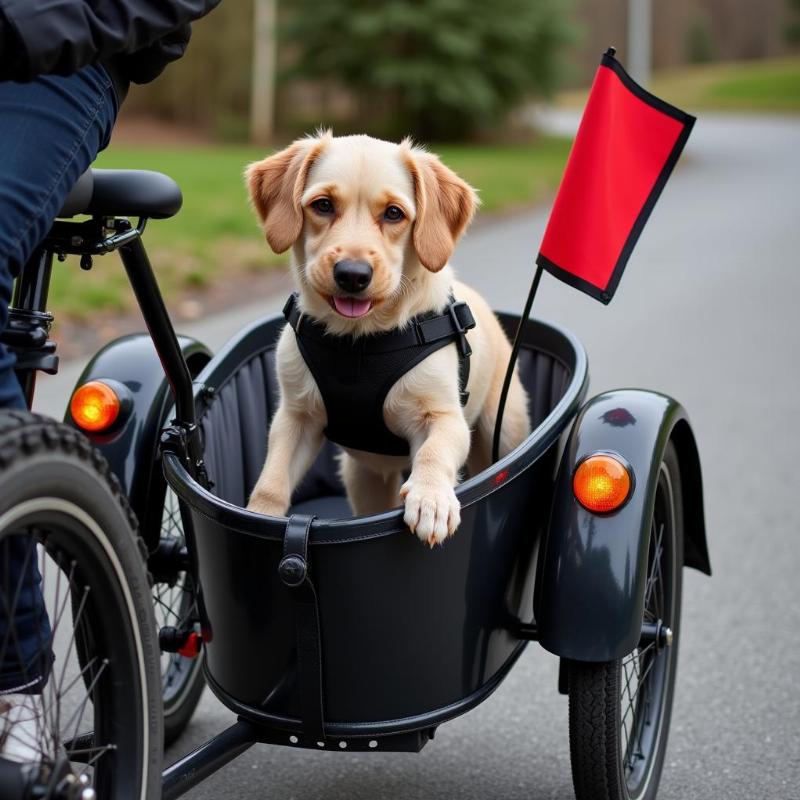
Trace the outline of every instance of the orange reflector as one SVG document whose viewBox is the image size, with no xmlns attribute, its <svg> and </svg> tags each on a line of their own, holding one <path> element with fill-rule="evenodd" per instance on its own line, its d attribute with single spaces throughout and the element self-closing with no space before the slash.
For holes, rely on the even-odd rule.
<svg viewBox="0 0 800 800">
<path fill-rule="evenodd" d="M 622 462 L 612 456 L 604 454 L 597 454 L 585 459 L 576 470 L 573 479 L 573 489 L 575 497 L 587 510 L 597 513 L 606 513 L 616 510 L 627 500 L 631 487 L 631 476 Z"/>
<path fill-rule="evenodd" d="M 119 416 L 121 404 L 116 392 L 107 384 L 101 381 L 91 381 L 79 387 L 74 393 L 70 403 L 70 412 L 77 426 L 86 431 L 95 432 L 105 431 L 112 426 Z"/>
</svg>

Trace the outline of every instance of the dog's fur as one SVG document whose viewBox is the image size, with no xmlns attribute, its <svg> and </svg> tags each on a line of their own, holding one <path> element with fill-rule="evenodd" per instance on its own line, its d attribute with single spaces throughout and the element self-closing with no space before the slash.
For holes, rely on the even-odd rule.
<svg viewBox="0 0 800 800">
<path fill-rule="evenodd" d="M 453 344 L 436 351 L 401 377 L 388 393 L 383 409 L 387 428 L 410 442 L 411 459 L 349 450 L 342 455 L 342 474 L 351 506 L 357 514 L 368 514 L 394 507 L 404 498 L 406 524 L 431 546 L 452 535 L 460 523 L 460 507 L 454 491 L 460 469 L 466 462 L 472 475 L 490 465 L 491 441 L 510 345 L 491 309 L 478 293 L 455 280 L 448 262 L 456 242 L 472 218 L 478 202 L 474 190 L 431 154 L 405 141 L 399 145 L 364 136 L 334 137 L 328 132 L 301 140 L 248 168 L 246 175 L 253 204 L 274 252 L 293 251 L 292 267 L 298 284 L 302 311 L 323 324 L 332 335 L 361 335 L 405 325 L 416 313 L 444 309 L 451 293 L 471 306 L 477 325 L 467 336 L 472 349 L 468 404 L 460 406 L 457 350 Z M 312 463 L 322 443 L 327 420 L 323 400 L 299 350 L 293 331 L 287 324 L 277 346 L 277 368 L 282 398 L 270 429 L 267 460 L 249 500 L 248 510 L 279 517 L 287 511 L 292 491 Z M 333 279 L 334 264 L 343 259 L 363 259 L 373 266 L 373 279 L 362 295 L 373 300 L 371 309 L 358 319 L 342 316 L 331 306 L 331 297 L 344 295 Z M 528 435 L 530 428 L 525 391 L 515 374 L 504 416 L 500 455 L 509 452 Z M 319 213 L 312 204 L 324 197 L 333 202 L 333 213 Z M 397 206 L 405 217 L 389 222 L 383 215 L 389 205 Z M 403 483 L 401 474 L 411 466 L 410 477 Z"/>
</svg>

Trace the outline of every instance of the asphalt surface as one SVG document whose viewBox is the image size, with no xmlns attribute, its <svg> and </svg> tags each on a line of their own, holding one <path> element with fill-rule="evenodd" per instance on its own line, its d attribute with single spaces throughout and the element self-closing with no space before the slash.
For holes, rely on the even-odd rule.
<svg viewBox="0 0 800 800">
<path fill-rule="evenodd" d="M 544 275 L 534 312 L 575 330 L 588 350 L 592 380 L 590 393 L 631 385 L 663 391 L 681 400 L 691 415 L 703 462 L 708 535 L 714 574 L 710 579 L 688 569 L 685 575 L 681 649 L 672 729 L 660 794 L 662 800 L 800 798 L 800 526 L 797 429 L 800 329 L 796 305 L 800 290 L 800 119 L 703 116 L 696 126 L 683 161 L 669 183 L 644 232 L 612 304 L 608 308 Z M 192 798 L 323 798 L 349 800 L 460 798 L 571 798 L 572 792 L 568 752 L 566 699 L 556 693 L 557 660 L 532 644 L 499 690 L 478 709 L 440 728 L 435 741 L 417 755 L 326 753 L 257 746 L 188 794 Z M 462 278 L 483 291 L 497 309 L 521 310 L 547 215 L 547 208 L 476 226 L 459 247 L 453 262 Z M 232 716 L 208 692 L 184 736 L 167 754 L 168 763 L 233 723 Z M 274 298 L 203 322 L 200 333 L 214 348 L 246 320 L 281 307 L 282 299 Z M 41 406 L 56 412 L 77 365 L 60 378 L 42 383 Z M 574 120 L 554 120 L 568 128 Z"/>
</svg>

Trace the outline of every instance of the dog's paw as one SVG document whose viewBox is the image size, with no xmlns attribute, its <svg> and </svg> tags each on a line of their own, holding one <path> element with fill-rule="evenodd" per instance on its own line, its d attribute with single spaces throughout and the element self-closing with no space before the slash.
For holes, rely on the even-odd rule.
<svg viewBox="0 0 800 800">
<path fill-rule="evenodd" d="M 287 509 L 287 504 L 269 495 L 254 492 L 250 498 L 246 508 L 249 511 L 267 516 L 280 517 L 284 516 Z"/>
<path fill-rule="evenodd" d="M 436 544 L 441 544 L 446 538 L 454 533 L 460 523 L 460 506 L 453 487 L 445 483 L 425 483 L 414 479 L 413 474 L 401 488 L 400 495 L 405 501 L 405 509 L 404 520 L 412 532 L 416 533 L 420 540 L 432 547 Z"/>
</svg>

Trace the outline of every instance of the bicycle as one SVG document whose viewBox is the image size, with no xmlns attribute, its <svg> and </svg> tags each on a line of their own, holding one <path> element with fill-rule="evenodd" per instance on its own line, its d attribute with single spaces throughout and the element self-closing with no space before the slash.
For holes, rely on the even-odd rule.
<svg viewBox="0 0 800 800">
<path fill-rule="evenodd" d="M 22 679 L 20 694 L 34 691 L 21 701 L 31 747 L 39 753 L 28 765 L 0 759 L 0 797 L 148 798 L 159 790 L 163 746 L 176 738 L 187 724 L 203 690 L 202 659 L 182 648 L 197 617 L 194 593 L 186 569 L 186 550 L 176 501 L 154 463 L 159 434 L 170 408 L 168 386 L 148 337 L 131 337 L 134 345 L 148 343 L 147 364 L 161 375 L 138 387 L 138 400 L 147 395 L 151 452 L 129 449 L 130 469 L 118 476 L 88 437 L 104 436 L 96 425 L 83 428 L 75 419 L 75 395 L 65 424 L 29 412 L 3 411 L 0 415 L 0 610 L 8 625 L 0 646 L 0 672 L 9 663 L 18 665 L 24 679 L 42 671 L 38 686 Z M 91 268 L 94 256 L 119 250 L 126 267 L 147 284 L 151 302 L 162 302 L 140 238 L 148 217 L 169 217 L 181 207 L 181 191 L 170 179 L 152 172 L 88 170 L 69 195 L 58 217 L 91 216 L 83 221 L 59 219 L 16 281 L 4 342 L 17 353 L 17 371 L 29 408 L 33 403 L 37 371 L 57 372 L 56 344 L 47 336 L 54 317 L 46 310 L 53 261 L 78 253 L 82 269 Z M 34 661 L 21 651 L 22 603 L 26 575 L 38 573 L 44 605 L 33 625 L 41 632 Z M 184 339 L 184 353 L 195 372 L 209 359 L 206 349 Z M 133 228 L 126 216 L 141 216 Z M 132 365 L 130 385 L 136 384 L 136 370 Z M 102 361 L 102 350 L 91 363 Z"/>
</svg>

